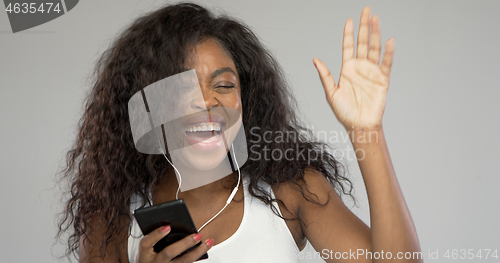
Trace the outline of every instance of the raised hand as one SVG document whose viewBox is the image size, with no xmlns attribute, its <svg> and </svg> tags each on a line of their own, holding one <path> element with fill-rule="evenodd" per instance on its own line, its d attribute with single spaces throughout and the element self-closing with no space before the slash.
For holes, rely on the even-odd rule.
<svg viewBox="0 0 500 263">
<path fill-rule="evenodd" d="M 382 62 L 379 66 L 381 53 L 380 24 L 377 14 L 370 18 L 370 7 L 365 7 L 362 12 L 357 42 L 357 49 L 355 54 L 353 26 L 352 18 L 347 19 L 344 30 L 342 64 L 341 72 L 337 86 L 329 70 L 323 62 L 315 57 L 313 61 L 318 71 L 325 91 L 326 97 L 337 118 L 347 130 L 362 130 L 377 129 L 381 127 L 389 81 L 394 52 L 394 38 L 389 39 L 386 43 Z"/>
</svg>

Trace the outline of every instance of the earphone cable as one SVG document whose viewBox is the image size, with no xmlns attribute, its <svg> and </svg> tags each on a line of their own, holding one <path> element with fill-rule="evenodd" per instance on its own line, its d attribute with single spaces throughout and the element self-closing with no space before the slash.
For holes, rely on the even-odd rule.
<svg viewBox="0 0 500 263">
<path fill-rule="evenodd" d="M 236 193 L 239 188 L 241 177 L 240 169 L 238 164 L 234 153 L 234 148 L 232 143 L 231 148 L 233 153 L 233 157 L 235 161 L 237 167 L 238 173 L 238 180 L 237 185 L 233 190 L 226 203 L 222 209 L 215 215 L 198 229 L 198 232 L 200 232 L 203 228 L 220 214 L 231 202 Z"/>
</svg>

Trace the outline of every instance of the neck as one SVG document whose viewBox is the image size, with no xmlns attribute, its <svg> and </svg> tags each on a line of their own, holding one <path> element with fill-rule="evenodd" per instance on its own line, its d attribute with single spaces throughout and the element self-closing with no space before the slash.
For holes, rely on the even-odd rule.
<svg viewBox="0 0 500 263">
<path fill-rule="evenodd" d="M 227 200 L 230 194 L 236 185 L 238 180 L 238 172 L 234 172 L 216 181 L 187 191 L 179 191 L 178 198 L 190 203 L 204 204 L 208 202 L 213 202 L 214 200 L 221 199 Z M 154 191 L 156 196 L 158 197 L 158 203 L 167 202 L 165 201 L 175 200 L 175 196 L 178 186 L 178 182 L 174 172 L 171 170 L 164 180 L 158 184 Z M 240 181 L 240 186 L 243 184 Z"/>
</svg>

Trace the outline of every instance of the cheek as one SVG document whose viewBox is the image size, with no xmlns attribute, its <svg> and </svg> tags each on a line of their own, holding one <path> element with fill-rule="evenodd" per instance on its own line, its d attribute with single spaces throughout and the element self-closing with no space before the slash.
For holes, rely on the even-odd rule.
<svg viewBox="0 0 500 263">
<path fill-rule="evenodd" d="M 241 113 L 242 111 L 242 103 L 241 98 L 239 93 L 238 93 L 235 99 L 236 103 L 235 107 L 234 108 L 238 109 Z"/>
<path fill-rule="evenodd" d="M 237 104 L 235 108 L 242 114 L 243 114 L 242 105 L 241 96 L 240 98 L 239 93 L 237 99 Z"/>
<path fill-rule="evenodd" d="M 239 92 L 233 92 L 233 93 L 225 95 L 222 99 L 221 102 L 222 106 L 236 109 L 240 112 L 242 112 L 242 103 L 241 99 L 240 94 Z"/>
<path fill-rule="evenodd" d="M 236 94 L 238 103 L 238 107 L 236 108 L 241 112 L 239 113 L 243 114 L 242 104 L 241 95 L 241 88 L 238 88 Z"/>
</svg>

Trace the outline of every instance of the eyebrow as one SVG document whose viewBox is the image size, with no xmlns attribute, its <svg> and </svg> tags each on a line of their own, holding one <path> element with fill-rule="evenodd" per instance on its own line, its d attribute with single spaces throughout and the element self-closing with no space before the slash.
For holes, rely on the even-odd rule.
<svg viewBox="0 0 500 263">
<path fill-rule="evenodd" d="M 235 75 L 236 76 L 237 76 L 236 74 L 231 68 L 227 67 L 222 67 L 224 68 L 220 68 L 216 70 L 211 73 L 211 77 L 212 79 L 215 78 L 220 75 L 224 73 L 230 72 L 231 73 Z"/>
</svg>

